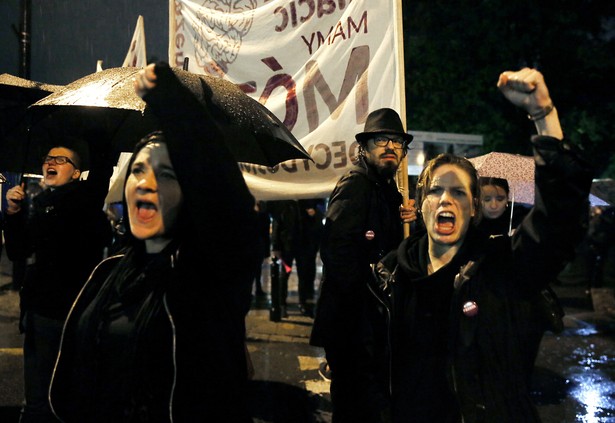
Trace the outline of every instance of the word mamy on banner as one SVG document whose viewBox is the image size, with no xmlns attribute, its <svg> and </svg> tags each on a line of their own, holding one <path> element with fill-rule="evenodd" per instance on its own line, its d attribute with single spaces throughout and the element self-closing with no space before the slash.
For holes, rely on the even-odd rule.
<svg viewBox="0 0 615 423">
<path fill-rule="evenodd" d="M 266 199 L 328 196 L 336 181 L 350 167 L 359 152 L 353 135 L 360 131 L 369 111 L 381 107 L 389 107 L 399 110 L 400 99 L 395 40 L 395 7 L 390 0 L 359 1 L 345 0 L 208 0 L 204 1 L 170 0 L 170 29 L 169 61 L 180 67 L 186 57 L 190 58 L 190 71 L 223 77 L 239 85 L 243 91 L 268 107 L 293 132 L 315 161 L 298 160 L 286 162 L 270 169 L 248 164 L 240 164 L 249 185 L 256 198 Z"/>
<path fill-rule="evenodd" d="M 306 117 L 311 133 L 320 124 L 315 91 L 319 92 L 333 118 L 337 119 L 341 111 L 338 107 L 345 102 L 354 86 L 368 70 L 369 62 L 369 46 L 363 45 L 352 49 L 347 65 L 342 86 L 338 97 L 336 98 L 315 60 L 310 60 L 304 64 L 305 76 L 303 87 Z M 235 60 L 241 41 L 252 25 L 252 19 L 243 18 L 240 25 L 230 27 L 222 22 L 203 18 L 203 22 L 208 22 L 210 28 L 223 28 L 226 36 L 231 42 L 222 38 L 209 35 L 208 31 L 198 30 L 202 42 L 197 44 L 197 60 L 204 73 L 214 74 L 222 77 L 227 73 L 229 64 Z M 346 17 L 346 23 L 339 21 L 325 34 L 320 31 L 311 32 L 308 40 L 303 34 L 301 37 L 311 55 L 323 45 L 331 45 L 339 38 L 345 40 L 359 33 L 368 34 L 366 9 L 356 23 L 352 16 Z M 283 122 L 292 132 L 296 124 L 299 111 L 296 89 L 298 84 L 290 73 L 278 73 L 268 79 L 258 100 L 265 105 L 274 91 L 279 88 L 286 90 L 285 110 Z M 275 31 L 280 32 L 288 27 L 290 15 L 292 26 L 297 27 L 297 20 L 304 24 L 315 15 L 319 18 L 346 7 L 346 0 L 312 1 L 303 2 L 308 11 L 306 15 L 297 17 L 297 7 L 294 1 L 289 2 L 289 12 L 285 7 L 279 6 L 274 10 L 274 14 L 283 16 L 282 24 L 274 27 Z M 368 113 L 368 86 L 360 83 L 357 87 L 356 109 L 357 123 L 363 123 Z M 185 20 L 182 14 L 182 3 L 175 1 L 176 30 L 175 37 L 175 46 L 179 49 L 186 43 L 186 29 Z M 273 72 L 280 72 L 284 68 L 274 56 L 261 58 L 261 62 Z M 238 84 L 245 93 L 254 94 L 258 89 L 255 80 Z M 175 59 L 175 66 L 182 66 L 185 58 L 184 50 L 176 50 Z M 236 12 L 244 10 L 239 4 L 229 5 L 229 13 L 234 7 Z M 204 49 L 208 51 L 209 55 L 203 54 Z M 205 62 L 202 57 L 211 57 Z"/>
</svg>

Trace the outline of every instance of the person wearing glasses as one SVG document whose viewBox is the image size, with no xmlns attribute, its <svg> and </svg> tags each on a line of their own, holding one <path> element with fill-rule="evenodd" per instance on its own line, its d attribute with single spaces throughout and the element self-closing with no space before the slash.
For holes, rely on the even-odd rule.
<svg viewBox="0 0 615 423">
<path fill-rule="evenodd" d="M 358 165 L 339 180 L 330 197 L 321 246 L 321 258 L 323 262 L 323 276 L 310 343 L 324 348 L 327 362 L 321 370 L 322 377 L 331 378 L 331 394 L 333 409 L 333 422 L 379 422 L 388 408 L 386 359 L 383 350 L 374 347 L 383 345 L 386 323 L 373 296 L 369 295 L 367 282 L 371 275 L 371 266 L 399 244 L 403 238 L 402 223 L 416 220 L 414 205 L 402 208 L 402 199 L 394 177 L 413 137 L 405 132 L 399 115 L 393 109 L 383 108 L 371 112 L 367 117 L 363 131 L 355 136 L 360 147 Z"/>
<path fill-rule="evenodd" d="M 28 265 L 23 287 L 21 291 L 21 312 L 20 329 L 24 334 L 24 385 L 25 399 L 21 414 L 21 423 L 55 421 L 48 404 L 47 396 L 49 384 L 59 345 L 63 323 L 73 302 L 81 288 L 96 265 L 103 257 L 104 249 L 110 240 L 110 227 L 102 208 L 112 170 L 111 162 L 99 159 L 105 154 L 97 154 L 98 162 L 92 163 L 87 181 L 80 181 L 83 154 L 78 153 L 86 148 L 85 140 L 70 136 L 62 137 L 61 143 L 50 149 L 43 159 L 42 170 L 42 191 L 32 198 L 32 205 L 26 204 L 30 198 L 23 183 L 8 190 L 6 194 L 7 205 L 5 227 L 5 238 L 8 257 L 12 260 L 27 260 Z"/>
</svg>

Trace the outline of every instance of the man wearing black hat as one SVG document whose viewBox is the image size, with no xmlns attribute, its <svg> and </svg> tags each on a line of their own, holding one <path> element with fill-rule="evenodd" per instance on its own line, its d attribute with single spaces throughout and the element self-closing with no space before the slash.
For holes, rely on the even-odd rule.
<svg viewBox="0 0 615 423">
<path fill-rule="evenodd" d="M 358 165 L 342 177 L 331 194 L 321 248 L 321 256 L 323 263 L 323 277 L 310 344 L 324 347 L 331 374 L 331 394 L 333 409 L 333 422 L 384 422 L 388 413 L 388 372 L 384 348 L 386 341 L 385 317 L 380 310 L 377 300 L 369 291 L 366 280 L 371 277 L 371 266 L 402 241 L 402 222 L 409 222 L 416 219 L 414 206 L 402 207 L 402 197 L 398 191 L 394 177 L 412 139 L 404 130 L 399 116 L 393 109 L 383 108 L 373 111 L 368 115 L 363 132 L 356 134 L 355 138 L 360 145 Z"/>
</svg>

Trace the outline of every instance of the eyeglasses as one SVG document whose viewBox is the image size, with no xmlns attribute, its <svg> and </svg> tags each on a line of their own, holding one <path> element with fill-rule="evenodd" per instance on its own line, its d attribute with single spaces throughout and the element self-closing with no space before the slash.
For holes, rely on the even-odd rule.
<svg viewBox="0 0 615 423">
<path fill-rule="evenodd" d="M 385 136 L 380 135 L 374 138 L 373 141 L 374 144 L 379 147 L 383 147 L 387 146 L 390 141 L 392 143 L 394 148 L 402 149 L 407 147 L 407 143 L 403 138 L 399 137 L 390 138 Z"/>
<path fill-rule="evenodd" d="M 76 169 L 77 167 L 73 161 L 69 158 L 65 156 L 52 156 L 48 155 L 44 157 L 43 162 L 45 164 L 49 164 L 62 165 L 68 163 L 72 164 Z"/>
</svg>

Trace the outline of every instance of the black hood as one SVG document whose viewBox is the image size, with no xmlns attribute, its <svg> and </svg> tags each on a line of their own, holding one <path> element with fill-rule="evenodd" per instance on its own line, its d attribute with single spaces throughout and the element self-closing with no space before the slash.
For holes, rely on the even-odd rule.
<svg viewBox="0 0 615 423">
<path fill-rule="evenodd" d="M 429 262 L 428 247 L 428 235 L 426 229 L 422 229 L 411 236 L 402 241 L 397 251 L 397 260 L 401 270 L 413 280 L 417 280 L 428 277 L 427 266 Z M 470 225 L 466 237 L 460 250 L 446 267 L 453 266 L 457 268 L 472 258 L 476 250 L 477 243 L 483 238 L 473 225 Z"/>
</svg>

